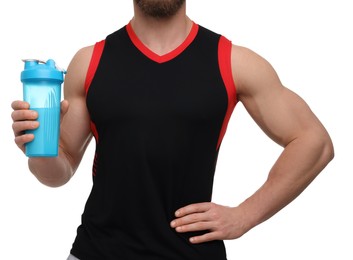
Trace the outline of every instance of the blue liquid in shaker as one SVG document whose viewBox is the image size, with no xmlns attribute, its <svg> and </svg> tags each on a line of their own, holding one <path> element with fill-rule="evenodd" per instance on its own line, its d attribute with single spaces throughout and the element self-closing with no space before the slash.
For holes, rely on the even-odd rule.
<svg viewBox="0 0 353 260">
<path fill-rule="evenodd" d="M 38 113 L 38 117 L 39 127 L 34 130 L 28 130 L 27 133 L 33 133 L 35 137 L 33 141 L 26 144 L 26 155 L 29 157 L 34 157 L 38 156 L 45 157 L 52 157 L 58 155 L 59 124 L 60 116 L 60 112 L 59 108 L 31 108 L 31 110 L 36 110 Z"/>
</svg>

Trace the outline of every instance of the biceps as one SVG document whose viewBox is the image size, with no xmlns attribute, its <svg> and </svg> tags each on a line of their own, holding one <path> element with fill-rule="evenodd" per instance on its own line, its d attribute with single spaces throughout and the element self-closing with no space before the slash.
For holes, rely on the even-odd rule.
<svg viewBox="0 0 353 260">
<path fill-rule="evenodd" d="M 262 130 L 273 140 L 282 146 L 286 146 L 290 142 L 295 139 L 315 125 L 319 123 L 317 119 L 303 99 L 295 93 L 284 87 L 280 87 L 268 93 L 262 93 L 250 98 L 245 98 L 242 102 L 249 113 Z"/>
</svg>

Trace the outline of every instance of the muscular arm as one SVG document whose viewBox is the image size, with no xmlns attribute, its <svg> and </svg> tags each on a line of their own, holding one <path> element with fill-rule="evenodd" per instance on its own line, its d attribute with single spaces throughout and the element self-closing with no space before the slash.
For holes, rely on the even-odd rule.
<svg viewBox="0 0 353 260">
<path fill-rule="evenodd" d="M 247 49 L 234 46 L 232 59 L 234 80 L 238 88 L 238 97 L 254 120 L 271 139 L 285 148 L 273 166 L 264 185 L 238 207 L 244 212 L 245 224 L 245 231 L 269 218 L 297 197 L 325 167 L 333 157 L 333 146 L 330 138 L 326 130 L 304 101 L 299 96 L 283 86 L 271 65 L 258 55 Z"/>
<path fill-rule="evenodd" d="M 46 185 L 54 187 L 60 186 L 68 182 L 76 170 L 91 139 L 91 134 L 89 126 L 89 117 L 86 106 L 85 100 L 84 83 L 88 66 L 92 52 L 92 47 L 86 47 L 77 52 L 69 65 L 65 79 L 64 94 L 65 99 L 62 103 L 62 117 L 60 131 L 60 136 L 59 153 L 58 157 L 52 158 L 29 158 L 28 162 L 30 171 L 37 177 L 39 181 Z"/>
<path fill-rule="evenodd" d="M 304 101 L 297 95 L 282 85 L 275 71 L 267 61 L 255 53 L 245 48 L 233 46 L 232 53 L 232 68 L 239 101 L 243 103 L 246 109 L 262 130 L 273 140 L 285 149 L 274 164 L 265 182 L 256 192 L 237 207 L 227 207 L 207 202 L 188 205 L 176 211 L 176 218 L 171 222 L 171 226 L 178 232 L 184 232 L 208 230 L 205 234 L 190 238 L 191 243 L 200 243 L 213 240 L 238 238 L 252 228 L 271 217 L 297 197 L 315 178 L 329 162 L 333 157 L 333 146 L 330 138 L 326 130 Z"/>
</svg>

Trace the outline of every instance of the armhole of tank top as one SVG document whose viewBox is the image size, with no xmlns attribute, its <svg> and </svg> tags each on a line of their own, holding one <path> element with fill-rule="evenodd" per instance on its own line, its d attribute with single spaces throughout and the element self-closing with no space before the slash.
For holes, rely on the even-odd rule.
<svg viewBox="0 0 353 260">
<path fill-rule="evenodd" d="M 94 47 L 89 66 L 87 72 L 84 87 L 86 95 L 87 95 L 90 86 L 95 74 L 100 61 L 101 56 L 105 45 L 105 39 L 101 41 L 96 43 Z M 99 139 L 98 136 L 98 132 L 94 123 L 91 120 L 90 124 L 91 130 L 96 141 L 97 144 Z M 92 174 L 95 175 L 95 169 Z"/>
<path fill-rule="evenodd" d="M 218 51 L 218 59 L 220 72 L 226 89 L 228 100 L 228 104 L 226 113 L 223 122 L 218 141 L 217 146 L 217 150 L 218 150 L 225 134 L 231 115 L 237 102 L 236 88 L 233 77 L 232 70 L 231 61 L 232 43 L 228 39 L 223 36 L 221 36 L 219 40 Z"/>
<path fill-rule="evenodd" d="M 101 40 L 103 41 L 97 42 L 94 46 L 94 47 L 90 62 L 87 72 L 84 86 L 86 95 L 87 95 L 89 88 L 93 79 L 99 63 L 104 47 L 105 43 L 105 40 Z"/>
</svg>

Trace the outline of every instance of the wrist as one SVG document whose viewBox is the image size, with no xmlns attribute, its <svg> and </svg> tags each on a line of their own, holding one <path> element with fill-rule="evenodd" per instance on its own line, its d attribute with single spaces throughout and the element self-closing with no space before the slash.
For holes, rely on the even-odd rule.
<svg viewBox="0 0 353 260">
<path fill-rule="evenodd" d="M 238 217 L 240 222 L 240 227 L 242 231 L 244 234 L 246 233 L 256 226 L 262 222 L 260 221 L 259 220 L 258 213 L 260 213 L 256 210 L 254 210 L 247 206 L 245 202 L 243 202 L 238 206 L 236 207 L 239 212 L 239 213 Z"/>
</svg>

